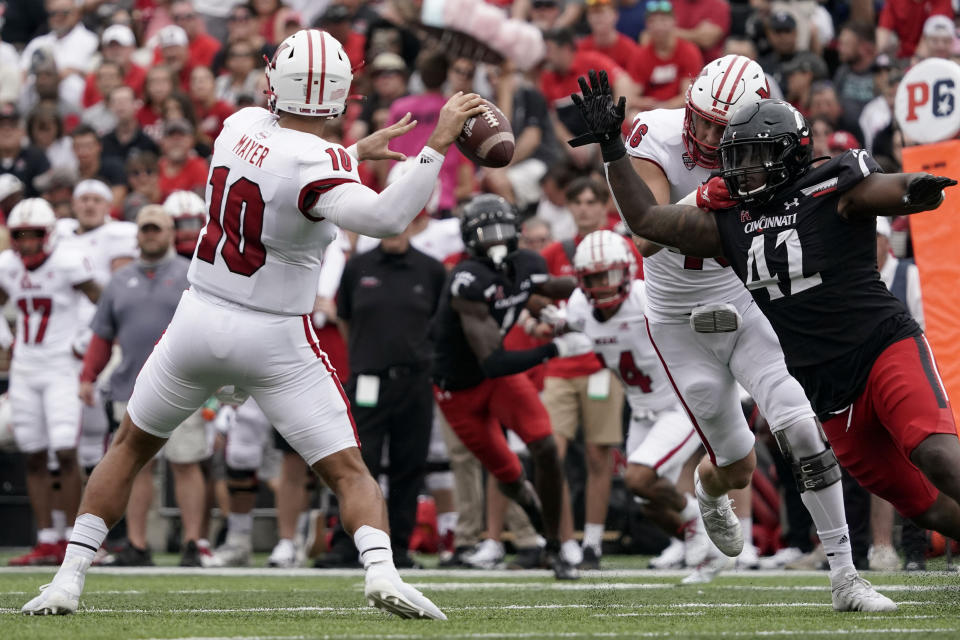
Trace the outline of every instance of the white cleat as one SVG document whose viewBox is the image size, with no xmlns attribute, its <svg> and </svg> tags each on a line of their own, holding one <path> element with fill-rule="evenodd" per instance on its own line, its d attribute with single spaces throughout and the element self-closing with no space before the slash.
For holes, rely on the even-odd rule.
<svg viewBox="0 0 960 640">
<path fill-rule="evenodd" d="M 736 559 L 736 568 L 754 570 L 759 568 L 759 554 L 756 546 L 752 544 L 745 544 L 741 553 Z"/>
<path fill-rule="evenodd" d="M 715 555 L 697 566 L 691 573 L 681 580 L 681 584 L 687 585 L 694 584 L 705 584 L 711 582 L 721 571 L 733 568 L 735 564 L 734 560 L 724 555 Z"/>
<path fill-rule="evenodd" d="M 805 555 L 798 547 L 785 547 L 780 549 L 771 556 L 764 557 L 759 559 L 759 568 L 764 570 L 781 569 L 786 565 L 796 561 Z"/>
<path fill-rule="evenodd" d="M 743 552 L 744 540 L 740 522 L 733 509 L 733 501 L 727 495 L 723 495 L 714 502 L 705 501 L 698 496 L 698 502 L 707 535 L 720 551 L 731 558 L 735 558 Z"/>
<path fill-rule="evenodd" d="M 698 513 L 696 517 L 685 523 L 683 527 L 684 537 L 684 551 L 683 562 L 688 567 L 697 567 L 705 562 L 707 558 L 711 547 L 710 540 L 707 534 L 702 517 Z"/>
<path fill-rule="evenodd" d="M 880 546 L 870 546 L 868 553 L 869 570 L 880 571 L 896 571 L 901 569 L 901 561 L 899 556 L 894 548 L 886 545 Z"/>
<path fill-rule="evenodd" d="M 653 558 L 649 561 L 649 567 L 655 569 L 668 569 L 679 568 L 684 565 L 685 547 L 684 543 L 677 539 L 671 537 L 669 545 L 657 557 Z"/>
<path fill-rule="evenodd" d="M 201 556 L 201 562 L 205 568 L 244 567 L 250 565 L 251 550 L 249 546 L 227 543 L 217 547 L 211 556 Z"/>
<path fill-rule="evenodd" d="M 498 568 L 504 560 L 505 552 L 503 544 L 495 539 L 487 538 L 482 541 L 472 552 L 464 555 L 462 559 L 464 564 L 473 568 L 490 570 Z"/>
<path fill-rule="evenodd" d="M 380 568 L 373 564 L 366 572 L 364 593 L 369 605 L 400 617 L 413 619 L 426 618 L 437 620 L 448 620 L 444 613 L 418 590 L 402 581 L 395 568 Z"/>
<path fill-rule="evenodd" d="M 280 539 L 269 556 L 268 563 L 268 567 L 285 568 L 295 568 L 300 566 L 300 557 L 297 546 L 292 540 L 286 539 Z"/>
<path fill-rule="evenodd" d="M 75 558 L 64 563 L 51 583 L 40 587 L 41 593 L 23 606 L 21 612 L 27 615 L 61 615 L 72 614 L 77 610 L 79 603 L 79 597 L 82 592 L 85 580 L 85 574 L 90 565 L 90 561 L 80 558 Z"/>
<path fill-rule="evenodd" d="M 849 568 L 835 579 L 831 576 L 833 608 L 837 611 L 887 612 L 897 610 L 897 604 L 874 589 L 870 582 L 859 576 L 855 569 Z"/>
</svg>

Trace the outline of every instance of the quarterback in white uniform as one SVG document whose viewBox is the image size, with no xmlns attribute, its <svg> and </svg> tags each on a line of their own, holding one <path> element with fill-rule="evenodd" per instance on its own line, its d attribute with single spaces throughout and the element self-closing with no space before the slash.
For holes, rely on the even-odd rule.
<svg viewBox="0 0 960 640">
<path fill-rule="evenodd" d="M 443 157 L 469 118 L 484 113 L 480 96 L 457 93 L 442 107 L 435 129 L 411 171 L 379 194 L 358 183 L 357 160 L 400 156 L 385 149 L 389 139 L 410 130 L 409 118 L 358 142 L 356 152 L 322 139 L 327 119 L 342 115 L 352 77 L 351 64 L 341 45 L 325 31 L 301 30 L 281 42 L 267 70 L 271 109 L 245 108 L 228 118 L 214 146 L 206 198 L 210 213 L 188 273 L 190 284 L 170 324 L 141 371 L 116 438 L 90 478 L 64 561 L 52 584 L 22 608 L 28 614 L 70 613 L 76 610 L 87 568 L 111 525 L 121 517 L 134 474 L 158 451 L 171 431 L 220 387 L 232 384 L 252 396 L 277 429 L 337 495 L 344 527 L 352 533 L 366 572 L 364 593 L 370 604 L 404 617 L 446 619 L 443 613 L 420 592 L 403 582 L 394 566 L 383 497 L 362 460 L 347 401 L 325 354 L 319 349 L 309 316 L 313 308 L 323 250 L 336 237 L 337 227 L 372 236 L 391 236 L 402 232 L 427 201 L 438 176 Z"/>
<path fill-rule="evenodd" d="M 644 280 L 634 280 L 637 268 L 633 254 L 623 237 L 611 231 L 601 230 L 587 235 L 577 248 L 573 261 L 579 285 L 566 305 L 566 327 L 587 335 L 594 342 L 594 350 L 605 366 L 615 373 L 623 384 L 632 413 L 626 445 L 628 464 L 625 479 L 627 486 L 638 496 L 644 499 L 644 512 L 670 535 L 687 542 L 685 563 L 694 567 L 705 559 L 708 547 L 696 500 L 693 496 L 679 492 L 675 485 L 685 464 L 699 449 L 701 443 L 691 422 L 682 409 L 646 331 L 645 318 L 646 295 Z"/>
<path fill-rule="evenodd" d="M 137 227 L 133 222 L 109 220 L 109 211 L 114 197 L 111 188 L 100 180 L 89 179 L 78 182 L 73 192 L 73 207 L 76 218 L 62 218 L 57 221 L 56 231 L 59 242 L 80 252 L 88 259 L 93 271 L 95 280 L 102 289 L 107 285 L 113 272 L 138 256 Z M 93 406 L 81 403 L 81 432 L 78 444 L 78 458 L 82 467 L 88 470 L 98 463 L 104 454 L 109 427 L 103 403 L 98 402 Z M 96 311 L 96 306 L 82 299 L 77 315 L 76 332 L 74 351 L 78 358 L 82 358 L 92 335 L 90 323 Z"/>
<path fill-rule="evenodd" d="M 25 556 L 12 560 L 10 564 L 48 564 L 52 549 L 59 541 L 51 521 L 52 480 L 48 468 L 48 450 L 54 451 L 60 470 L 63 505 L 68 527 L 73 524 L 80 501 L 81 481 L 77 459 L 77 444 L 80 428 L 77 364 L 73 349 L 81 300 L 95 302 L 100 294 L 90 263 L 82 253 L 70 247 L 57 245 L 54 234 L 55 214 L 45 199 L 22 200 L 12 211 L 8 221 L 13 249 L 0 253 L 0 305 L 11 299 L 17 309 L 16 341 L 11 364 L 9 395 L 14 435 L 18 447 L 27 457 L 27 484 L 38 531 L 38 546 Z"/>
</svg>

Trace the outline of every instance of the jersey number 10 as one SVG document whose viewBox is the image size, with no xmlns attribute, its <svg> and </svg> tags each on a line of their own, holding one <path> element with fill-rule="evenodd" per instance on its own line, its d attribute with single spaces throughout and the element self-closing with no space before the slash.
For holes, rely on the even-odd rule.
<svg viewBox="0 0 960 640">
<path fill-rule="evenodd" d="M 224 234 L 226 238 L 220 253 L 226 265 L 231 272 L 244 276 L 250 277 L 266 263 L 266 250 L 261 240 L 265 205 L 260 188 L 257 184 L 243 177 L 237 180 L 226 190 L 226 182 L 230 168 L 225 166 L 217 166 L 211 173 L 210 183 L 212 187 L 208 224 L 197 248 L 197 258 L 214 265 L 218 247 Z"/>
<path fill-rule="evenodd" d="M 747 258 L 745 287 L 750 290 L 765 288 L 771 300 L 782 298 L 784 294 L 781 289 L 784 280 L 780 274 L 771 274 L 765 253 L 765 236 L 761 234 L 754 237 Z M 778 233 L 774 248 L 779 248 L 782 244 L 786 244 L 788 270 L 787 295 L 794 295 L 821 284 L 822 280 L 819 273 L 815 273 L 810 276 L 803 276 L 802 248 L 800 244 L 799 236 L 796 229 L 789 229 Z M 758 276 L 754 279 L 754 267 Z"/>
</svg>

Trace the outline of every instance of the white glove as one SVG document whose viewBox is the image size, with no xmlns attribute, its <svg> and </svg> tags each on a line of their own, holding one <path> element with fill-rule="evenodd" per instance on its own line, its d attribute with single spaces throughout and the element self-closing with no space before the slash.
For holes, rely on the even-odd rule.
<svg viewBox="0 0 960 640">
<path fill-rule="evenodd" d="M 560 331 L 566 326 L 567 318 L 566 308 L 561 308 L 553 304 L 549 304 L 540 310 L 540 320 L 552 326 L 555 331 Z"/>
<path fill-rule="evenodd" d="M 593 352 L 593 340 L 584 334 L 577 332 L 568 332 L 553 339 L 553 343 L 557 346 L 558 352 L 558 357 L 564 358 L 586 354 Z"/>
</svg>

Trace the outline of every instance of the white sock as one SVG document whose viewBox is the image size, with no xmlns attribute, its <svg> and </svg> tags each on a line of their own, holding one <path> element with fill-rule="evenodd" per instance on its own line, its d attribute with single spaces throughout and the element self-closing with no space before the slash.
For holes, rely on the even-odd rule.
<svg viewBox="0 0 960 640">
<path fill-rule="evenodd" d="M 744 541 L 744 546 L 753 544 L 752 524 L 752 516 L 748 516 L 739 518 Z"/>
<path fill-rule="evenodd" d="M 572 539 L 564 541 L 561 545 L 561 557 L 569 563 L 575 565 L 579 564 L 584 559 L 580 545 L 574 540 Z"/>
<path fill-rule="evenodd" d="M 386 532 L 368 525 L 363 525 L 357 529 L 354 535 L 354 542 L 359 552 L 365 570 L 376 564 L 393 567 L 393 557 L 391 543 L 389 536 Z"/>
<path fill-rule="evenodd" d="M 310 511 L 304 511 L 299 514 L 297 521 L 296 528 L 297 535 L 303 536 L 305 538 L 307 534 L 309 527 L 309 519 Z"/>
<path fill-rule="evenodd" d="M 56 544 L 61 539 L 57 530 L 53 528 L 45 528 L 39 530 L 37 534 L 37 541 L 41 544 Z"/>
<path fill-rule="evenodd" d="M 208 539 L 204 538 L 199 538 L 196 542 L 198 549 L 205 550 L 203 549 L 210 550 L 210 543 Z"/>
<path fill-rule="evenodd" d="M 230 513 L 228 516 L 227 527 L 228 525 L 228 534 L 239 535 L 248 535 L 252 532 L 253 520 L 252 512 L 246 513 Z"/>
<path fill-rule="evenodd" d="M 79 515 L 76 519 L 70 539 L 66 549 L 64 560 L 54 579 L 75 579 L 77 571 L 82 575 L 91 564 L 97 551 L 101 546 L 109 531 L 103 519 L 92 514 L 86 513 Z"/>
<path fill-rule="evenodd" d="M 459 515 L 457 511 L 451 512 L 439 513 L 437 517 L 438 528 L 438 532 L 441 537 L 445 536 L 447 532 L 455 530 L 457 524 Z"/>
<path fill-rule="evenodd" d="M 592 547 L 598 556 L 602 554 L 602 546 L 605 524 L 589 523 L 585 523 L 584 528 L 584 533 L 582 543 L 582 548 Z"/>
<path fill-rule="evenodd" d="M 817 491 L 810 490 L 800 493 L 801 499 L 809 512 L 814 523 L 823 546 L 832 573 L 853 566 L 852 555 L 843 503 L 842 487 L 840 482 L 836 482 Z"/>
<path fill-rule="evenodd" d="M 696 498 L 692 495 L 688 493 L 685 493 L 686 503 L 683 509 L 680 513 L 681 520 L 685 523 L 696 518 L 699 514 L 699 507 Z"/>
<path fill-rule="evenodd" d="M 64 511 L 59 509 L 53 509 L 51 512 L 52 528 L 56 530 L 59 535 L 59 539 L 65 539 L 69 540 L 69 536 L 70 534 L 65 531 L 66 527 L 66 515 Z"/>
<path fill-rule="evenodd" d="M 698 468 L 694 471 L 695 488 L 695 492 L 698 499 L 704 501 L 712 503 L 718 502 L 724 495 L 714 496 L 706 492 L 701 482 Z"/>
</svg>

